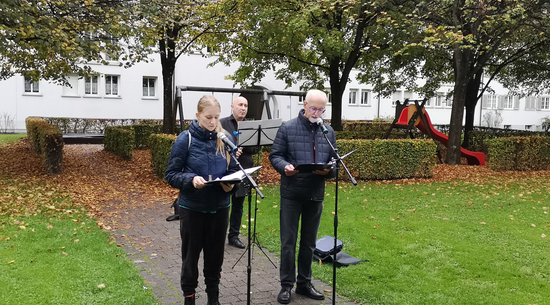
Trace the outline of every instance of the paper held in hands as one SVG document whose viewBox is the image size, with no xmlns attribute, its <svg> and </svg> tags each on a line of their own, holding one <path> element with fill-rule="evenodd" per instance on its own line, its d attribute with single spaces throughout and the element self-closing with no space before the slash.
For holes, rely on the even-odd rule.
<svg viewBox="0 0 550 305">
<path fill-rule="evenodd" d="M 209 181 L 206 182 L 206 184 L 211 184 L 225 182 L 225 183 L 234 184 L 242 182 L 245 177 L 244 173 L 240 170 L 236 172 L 226 176 Z M 250 175 L 251 174 L 261 168 L 263 166 L 256 166 L 258 167 L 247 168 L 249 169 L 244 169 L 245 172 Z"/>
<path fill-rule="evenodd" d="M 317 170 L 323 170 L 328 169 L 333 167 L 333 162 L 328 162 L 330 163 L 320 163 L 302 164 L 295 166 L 295 170 L 297 170 L 301 173 L 310 173 Z"/>
</svg>

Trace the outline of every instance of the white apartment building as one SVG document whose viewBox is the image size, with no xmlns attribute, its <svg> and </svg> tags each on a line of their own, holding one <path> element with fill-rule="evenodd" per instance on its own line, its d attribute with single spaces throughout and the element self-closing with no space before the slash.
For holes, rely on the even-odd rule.
<svg viewBox="0 0 550 305">
<path fill-rule="evenodd" d="M 30 116 L 105 119 L 162 119 L 163 104 L 161 64 L 159 58 L 149 63 L 140 63 L 128 69 L 122 68 L 116 61 L 109 65 L 96 64 L 91 66 L 101 75 L 79 79 L 76 75 L 70 78 L 71 88 L 43 81 L 35 83 L 28 81 L 22 76 L 16 76 L 0 82 L 0 131 L 11 121 L 8 131 L 25 132 L 25 119 Z M 550 116 L 550 96 L 531 96 L 519 99 L 511 95 L 497 83 L 492 83 L 495 94 L 485 94 L 482 103 L 477 104 L 475 126 L 485 126 L 492 124 L 488 118 L 499 114 L 503 121 L 497 126 L 502 128 L 539 130 L 543 118 Z M 395 111 L 394 101 L 398 100 L 423 98 L 414 93 L 399 90 L 390 97 L 379 97 L 369 84 L 360 84 L 352 77 L 343 96 L 342 120 L 372 120 L 378 118 L 394 119 Z M 236 66 L 217 65 L 213 67 L 207 67 L 215 59 L 196 54 L 181 56 L 176 65 L 174 86 L 189 86 L 235 88 L 232 80 L 226 80 L 226 76 L 232 74 Z M 202 95 L 209 94 L 216 96 L 222 106 L 222 116 L 230 115 L 230 103 L 237 93 L 201 92 L 183 91 L 184 119 L 191 119 L 195 117 L 197 102 Z M 433 124 L 450 124 L 451 101 L 446 99 L 446 93 L 451 90 L 452 86 L 442 86 L 435 97 L 426 104 L 426 109 L 429 114 Z M 287 120 L 296 116 L 302 105 L 298 97 L 275 96 L 270 99 L 269 107 L 273 113 L 272 117 Z M 270 90 L 280 90 L 299 91 L 298 85 L 286 89 L 283 82 L 275 79 L 271 72 L 256 86 Z M 329 103 L 324 117 L 330 118 L 331 107 Z"/>
</svg>

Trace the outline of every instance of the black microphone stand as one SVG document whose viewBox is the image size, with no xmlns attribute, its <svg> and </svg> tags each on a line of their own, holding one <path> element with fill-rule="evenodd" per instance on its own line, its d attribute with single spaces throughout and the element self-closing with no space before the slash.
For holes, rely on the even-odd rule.
<svg viewBox="0 0 550 305">
<path fill-rule="evenodd" d="M 338 214 L 338 198 L 339 180 L 340 164 L 341 164 L 350 178 L 353 185 L 357 185 L 357 181 L 353 177 L 346 166 L 343 162 L 341 157 L 338 152 L 338 149 L 332 145 L 327 135 L 328 131 L 324 125 L 320 122 L 320 127 L 322 128 L 322 132 L 325 138 L 334 152 L 337 158 L 332 161 L 336 161 L 335 168 L 336 168 L 335 187 L 336 187 L 335 194 L 334 231 L 334 235 L 333 258 L 332 257 L 333 265 L 333 287 L 332 304 L 335 305 L 336 295 L 336 272 L 337 240 Z"/>
<path fill-rule="evenodd" d="M 248 212 L 249 218 L 248 233 L 248 255 L 247 278 L 247 304 L 250 304 L 251 290 L 251 253 L 250 249 L 251 241 L 251 228 L 250 224 L 251 210 L 251 188 L 248 188 Z M 264 199 L 265 197 L 258 187 L 258 186 L 254 180 L 244 169 L 240 163 L 237 158 L 234 150 L 230 146 L 226 144 L 226 146 L 230 152 L 230 154 L 233 159 L 239 167 L 245 176 L 245 180 L 244 178 L 242 182 L 246 182 L 256 190 L 256 194 L 261 198 Z"/>
</svg>

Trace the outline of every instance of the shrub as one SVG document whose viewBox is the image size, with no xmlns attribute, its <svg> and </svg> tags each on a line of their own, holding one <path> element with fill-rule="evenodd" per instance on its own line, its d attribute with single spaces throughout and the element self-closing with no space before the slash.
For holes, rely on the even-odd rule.
<svg viewBox="0 0 550 305">
<path fill-rule="evenodd" d="M 62 173 L 63 147 L 64 146 L 63 137 L 61 131 L 55 126 L 49 125 L 39 130 L 40 137 L 41 151 L 42 157 L 44 164 L 50 175 Z"/>
<path fill-rule="evenodd" d="M 44 128 L 49 125 L 46 121 L 38 117 L 27 117 L 26 122 L 27 136 L 31 143 L 35 152 L 40 154 L 41 152 L 41 147 L 39 135 L 39 130 L 40 128 Z"/>
<path fill-rule="evenodd" d="M 134 131 L 132 127 L 124 126 L 107 126 L 105 130 L 104 145 L 105 150 L 113 153 L 119 156 L 125 160 L 131 160 L 133 156 L 133 151 L 135 144 L 135 136 Z"/>
<path fill-rule="evenodd" d="M 131 125 L 133 129 L 135 134 L 135 148 L 139 148 L 150 147 L 149 143 L 150 137 L 153 134 L 162 132 L 162 125 L 156 124 L 147 123 Z"/>
<path fill-rule="evenodd" d="M 61 173 L 62 169 L 63 146 L 64 146 L 62 134 L 59 128 L 51 125 L 41 118 L 33 117 L 26 118 L 27 135 L 33 147 L 34 151 L 41 155 L 44 165 L 47 169 L 50 175 Z"/>
<path fill-rule="evenodd" d="M 401 179 L 404 178 L 428 178 L 433 176 L 433 169 L 436 164 L 436 144 L 431 140 L 410 139 L 412 140 L 337 140 L 340 155 L 344 155 L 349 152 L 355 151 L 343 160 L 354 177 L 358 179 L 367 180 Z M 343 172 L 339 173 L 344 180 L 348 176 Z"/>
<path fill-rule="evenodd" d="M 517 170 L 515 171 L 538 170 L 547 170 L 550 166 L 550 138 L 546 137 L 510 137 L 506 138 L 491 139 L 487 141 L 490 159 L 490 165 L 493 170 L 498 171 Z"/>
<path fill-rule="evenodd" d="M 164 179 L 166 170 L 168 166 L 169 159 L 171 150 L 173 144 L 177 138 L 177 135 L 161 134 L 151 134 L 148 141 L 150 146 L 151 158 L 153 169 L 155 176 L 159 178 Z"/>
</svg>

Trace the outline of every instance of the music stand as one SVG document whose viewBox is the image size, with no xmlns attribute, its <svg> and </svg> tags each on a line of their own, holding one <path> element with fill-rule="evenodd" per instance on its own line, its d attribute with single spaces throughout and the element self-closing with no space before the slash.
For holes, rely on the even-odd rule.
<svg viewBox="0 0 550 305">
<path fill-rule="evenodd" d="M 237 146 L 241 147 L 254 146 L 261 146 L 272 145 L 278 130 L 282 123 L 282 119 L 278 119 L 251 121 L 242 121 L 238 122 L 238 142 Z M 254 228 L 253 234 L 251 231 L 251 188 L 247 185 L 248 207 L 248 243 L 247 247 L 241 256 L 237 261 L 233 267 L 241 260 L 244 254 L 248 252 L 247 279 L 247 304 L 250 304 L 251 290 L 251 249 L 252 243 L 256 245 L 274 266 L 276 268 L 276 266 L 262 248 L 257 240 L 256 226 L 257 200 L 255 205 Z M 256 187 L 256 196 L 261 193 Z M 261 196 L 262 200 L 264 198 L 262 194 Z"/>
<path fill-rule="evenodd" d="M 334 232 L 333 259 L 332 257 L 333 265 L 333 279 L 332 300 L 332 304 L 335 305 L 336 295 L 336 278 L 337 252 L 338 222 L 338 201 L 339 185 L 340 165 L 342 166 L 349 177 L 353 185 L 356 186 L 357 182 L 351 174 L 346 166 L 343 161 L 343 159 L 355 151 L 355 150 L 348 153 L 343 156 L 339 156 L 338 148 L 333 145 L 330 141 L 328 137 L 328 131 L 324 125 L 322 125 L 323 129 L 322 131 L 323 135 L 333 151 L 337 158 L 333 159 L 336 168 L 335 187 L 335 209 L 333 213 L 334 215 Z"/>
</svg>

